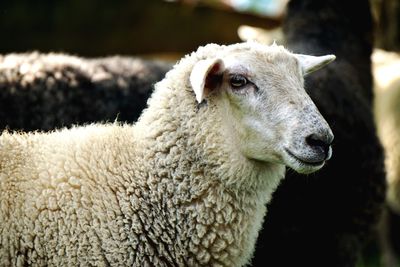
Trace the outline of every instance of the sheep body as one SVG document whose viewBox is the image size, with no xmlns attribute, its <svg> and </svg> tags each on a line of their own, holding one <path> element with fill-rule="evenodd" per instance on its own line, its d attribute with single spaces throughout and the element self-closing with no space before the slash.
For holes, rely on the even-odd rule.
<svg viewBox="0 0 400 267">
<path fill-rule="evenodd" d="M 153 85 L 162 79 L 167 71 L 173 67 L 171 63 L 125 56 L 114 56 L 93 59 L 58 53 L 46 53 L 32 52 L 30 53 L 8 54 L 0 56 L 0 130 L 7 129 L 29 131 L 38 129 L 46 131 L 62 127 L 70 127 L 75 124 L 80 124 L 103 121 L 112 121 L 116 120 L 126 122 L 136 121 L 141 112 L 145 108 L 147 99 L 153 90 Z"/>
<path fill-rule="evenodd" d="M 283 167 L 276 167 L 274 179 L 260 179 L 260 189 L 255 193 L 250 191 L 235 195 L 218 183 L 217 177 L 210 181 L 210 171 L 203 167 L 194 165 L 192 161 L 197 155 L 184 155 L 179 140 L 173 145 L 171 141 L 156 155 L 143 154 L 143 161 L 138 161 L 136 156 L 131 156 L 130 148 L 139 146 L 133 140 L 132 127 L 112 125 L 107 126 L 93 125 L 87 127 L 58 132 L 47 135 L 19 136 L 3 134 L 1 141 L 2 190 L 1 223 L 4 230 L 2 234 L 1 266 L 17 266 L 21 264 L 65 266 L 87 265 L 102 266 L 122 264 L 140 266 L 162 266 L 168 262 L 174 262 L 178 265 L 206 265 L 216 260 L 227 266 L 240 266 L 245 263 L 237 255 L 249 255 L 259 223 L 249 228 L 247 217 L 260 222 L 265 212 L 264 202 L 283 174 Z M 188 177 L 185 169 L 174 169 L 173 177 L 168 169 L 158 166 L 155 170 L 153 164 L 164 160 L 173 164 L 190 166 L 190 171 L 198 173 L 197 177 Z M 177 154 L 172 157 L 162 156 L 164 149 L 173 149 Z M 17 198 L 13 195 L 19 192 L 25 192 Z M 230 224 L 238 224 L 238 228 L 231 228 Z M 35 161 L 26 160 L 31 156 Z M 16 153 L 3 153 L 9 150 Z"/>
<path fill-rule="evenodd" d="M 374 113 L 379 137 L 385 150 L 385 163 L 388 186 L 387 197 L 387 202 L 393 210 L 400 214 L 400 151 L 399 147 L 400 141 L 399 129 L 400 121 L 400 112 L 398 108 L 398 104 L 400 100 L 400 57 L 397 53 L 376 49 L 373 55 L 373 61 L 375 90 Z"/>
<path fill-rule="evenodd" d="M 383 215 L 379 230 L 379 238 L 384 266 L 397 266 L 400 261 L 400 244 L 398 239 L 400 227 L 400 164 L 400 145 L 399 122 L 400 117 L 398 105 L 400 101 L 400 56 L 398 53 L 385 51 L 380 49 L 375 49 L 372 57 L 374 76 L 374 112 L 378 135 L 385 151 L 385 161 L 386 177 L 388 186 L 386 196 L 387 207 Z"/>
<path fill-rule="evenodd" d="M 256 237 L 266 211 L 265 203 L 269 201 L 273 192 L 284 175 L 284 163 L 306 172 L 314 171 L 323 166 L 314 162 L 311 167 L 295 163 L 282 154 L 274 160 L 276 151 L 264 150 L 257 160 L 247 158 L 252 148 L 239 150 L 258 135 L 254 132 L 242 143 L 231 133 L 245 134 L 232 117 L 238 106 L 243 105 L 243 97 L 250 98 L 252 111 L 264 96 L 252 97 L 252 90 L 245 95 L 231 93 L 228 101 L 224 92 L 215 92 L 200 106 L 196 102 L 192 88 L 188 84 L 190 71 L 198 61 L 218 55 L 224 51 L 237 52 L 232 59 L 255 48 L 257 59 L 263 56 L 267 47 L 252 44 L 227 46 L 208 45 L 182 60 L 157 86 L 147 109 L 134 126 L 113 124 L 104 125 L 96 124 L 48 133 L 19 134 L 4 132 L 0 138 L 0 220 L 1 227 L 0 266 L 75 266 L 80 265 L 113 266 L 125 265 L 144 266 L 239 266 L 249 263 Z M 331 136 L 329 128 L 305 94 L 298 90 L 299 100 L 293 95 L 290 99 L 301 103 L 300 109 L 308 112 L 298 116 L 303 119 L 311 114 L 311 120 L 299 123 L 293 113 L 294 105 L 260 102 L 262 106 L 272 104 L 280 117 L 283 111 L 289 111 L 284 124 L 294 121 L 294 125 L 321 125 L 317 130 Z M 277 50 L 277 68 L 287 74 L 293 72 L 293 78 L 281 79 L 276 92 L 284 90 L 285 81 L 291 85 L 287 89 L 296 92 L 301 83 L 301 70 L 285 50 L 274 48 L 270 52 Z M 223 68 L 217 60 L 211 72 Z M 269 97 L 273 97 L 274 87 L 268 87 Z M 270 116 L 269 112 L 260 112 L 256 116 Z M 285 134 L 283 139 L 296 138 L 298 134 L 291 136 Z M 275 122 L 281 131 L 286 128 L 279 122 Z M 229 111 L 230 101 L 237 103 Z M 302 146 L 299 142 L 295 142 L 295 149 Z M 268 134 L 277 134 L 269 129 Z M 308 157 L 312 150 L 306 150 Z M 303 103 L 311 104 L 304 108 Z M 266 133 L 264 127 L 260 134 Z"/>
</svg>

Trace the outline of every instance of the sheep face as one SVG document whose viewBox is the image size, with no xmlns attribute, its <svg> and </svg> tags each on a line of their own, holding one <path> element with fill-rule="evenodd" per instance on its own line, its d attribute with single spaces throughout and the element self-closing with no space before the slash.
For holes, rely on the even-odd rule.
<svg viewBox="0 0 400 267">
<path fill-rule="evenodd" d="M 250 159 L 260 161 L 284 164 L 301 173 L 310 173 L 321 168 L 331 156 L 331 144 L 333 137 L 331 130 L 304 89 L 303 82 L 303 76 L 319 68 L 333 60 L 335 56 L 316 57 L 293 54 L 281 47 L 275 46 L 263 47 L 263 49 L 239 49 L 222 54 L 215 58 L 200 61 L 194 66 L 190 79 L 198 102 L 202 102 L 206 98 L 218 102 L 215 106 L 222 107 L 220 111 L 228 122 L 225 130 L 233 134 L 234 139 L 241 154 Z"/>
</svg>

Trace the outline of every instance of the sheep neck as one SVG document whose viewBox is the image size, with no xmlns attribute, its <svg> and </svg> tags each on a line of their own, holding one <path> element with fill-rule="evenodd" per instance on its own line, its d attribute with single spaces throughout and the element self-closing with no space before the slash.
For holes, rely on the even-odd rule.
<svg viewBox="0 0 400 267">
<path fill-rule="evenodd" d="M 211 104 L 204 111 L 199 109 L 189 96 L 191 92 L 187 90 L 181 90 L 185 97 L 173 97 L 167 89 L 152 98 L 150 105 L 136 125 L 136 142 L 140 144 L 141 156 L 147 166 L 137 166 L 138 170 L 150 170 L 146 183 L 163 213 L 168 213 L 168 218 L 177 218 L 174 222 L 165 222 L 175 228 L 179 226 L 188 236 L 180 237 L 177 246 L 187 253 L 182 259 L 186 259 L 189 265 L 219 263 L 226 266 L 241 266 L 247 262 L 253 250 L 258 231 L 266 211 L 265 205 L 270 199 L 284 173 L 284 166 L 249 160 L 240 155 L 229 137 L 216 126 L 224 123 L 216 115 Z M 178 103 L 175 99 L 182 99 Z"/>
</svg>

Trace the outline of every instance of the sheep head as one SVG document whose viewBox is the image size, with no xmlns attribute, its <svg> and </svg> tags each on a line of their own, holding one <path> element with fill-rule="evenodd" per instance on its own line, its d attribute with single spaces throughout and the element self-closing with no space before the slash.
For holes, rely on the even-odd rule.
<svg viewBox="0 0 400 267">
<path fill-rule="evenodd" d="M 330 128 L 304 89 L 304 76 L 322 67 L 336 58 L 332 55 L 322 56 L 313 56 L 294 54 L 277 45 L 268 46 L 255 43 L 244 43 L 225 47 L 213 56 L 200 60 L 193 66 L 190 76 L 190 82 L 199 103 L 206 99 L 212 102 L 219 101 L 224 108 L 228 127 L 227 131 L 233 134 L 237 147 L 242 155 L 249 159 L 253 160 L 283 164 L 290 167 L 300 173 L 310 173 L 320 169 L 331 156 L 332 152 L 331 146 L 333 135 Z"/>
</svg>

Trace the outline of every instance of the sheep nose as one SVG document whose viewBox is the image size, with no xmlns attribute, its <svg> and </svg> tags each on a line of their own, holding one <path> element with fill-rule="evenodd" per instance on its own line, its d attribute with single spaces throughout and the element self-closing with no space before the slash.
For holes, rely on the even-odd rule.
<svg viewBox="0 0 400 267">
<path fill-rule="evenodd" d="M 330 148 L 334 138 L 333 134 L 329 133 L 323 134 L 315 134 L 315 133 L 306 137 L 306 143 L 315 150 L 325 155 L 324 158 L 325 160 L 329 160 L 332 154 Z"/>
</svg>

